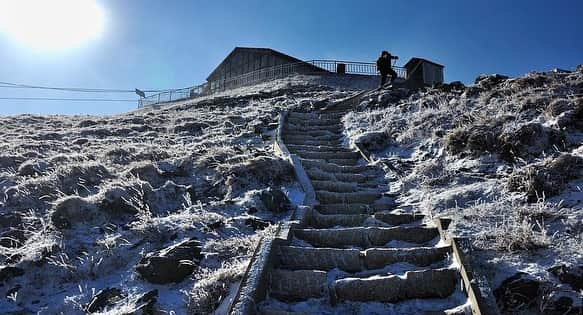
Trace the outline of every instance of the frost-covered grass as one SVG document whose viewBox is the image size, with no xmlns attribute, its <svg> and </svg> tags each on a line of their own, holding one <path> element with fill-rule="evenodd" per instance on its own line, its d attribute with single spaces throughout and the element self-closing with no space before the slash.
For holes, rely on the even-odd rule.
<svg viewBox="0 0 583 315">
<path fill-rule="evenodd" d="M 582 180 L 583 174 L 583 66 L 569 73 L 530 73 L 522 77 L 509 79 L 498 76 L 481 76 L 474 85 L 467 87 L 445 86 L 414 91 L 404 89 L 370 92 L 356 110 L 345 115 L 343 119 L 349 144 L 359 143 L 373 152 L 376 158 L 388 162 L 391 166 L 392 189 L 401 193 L 400 202 L 402 206 L 419 208 L 432 217 L 449 217 L 453 219 L 450 233 L 472 238 L 477 249 L 474 255 L 487 271 L 494 289 L 505 279 L 520 270 L 537 276 L 552 292 L 564 292 L 566 287 L 546 269 L 557 265 L 582 266 L 583 262 L 582 240 L 583 204 Z M 582 300 L 581 293 L 574 292 Z"/>
<path fill-rule="evenodd" d="M 156 310 L 180 314 L 208 310 L 219 303 L 228 287 L 239 278 L 260 235 L 272 233 L 272 228 L 257 232 L 247 220 L 255 218 L 278 223 L 287 213 L 270 213 L 254 196 L 268 188 L 292 191 L 299 189 L 287 163 L 275 156 L 271 146 L 278 114 L 283 109 L 307 107 L 313 102 L 339 99 L 351 95 L 351 90 L 343 91 L 322 85 L 303 83 L 297 78 L 206 99 L 180 102 L 154 110 L 143 110 L 115 116 L 48 116 L 26 115 L 0 117 L 0 259 L 0 269 L 8 266 L 22 268 L 24 275 L 6 277 L 0 287 L 0 295 L 12 297 L 0 301 L 1 311 L 48 314 L 81 314 L 95 293 L 106 288 L 118 288 L 125 294 L 121 300 L 101 310 L 105 314 L 121 313 L 125 310 L 135 310 L 141 295 L 154 289 L 158 290 Z M 136 273 L 135 265 L 148 253 L 166 248 L 190 237 L 201 241 L 204 258 L 193 274 L 181 282 L 165 285 L 150 284 Z"/>
</svg>

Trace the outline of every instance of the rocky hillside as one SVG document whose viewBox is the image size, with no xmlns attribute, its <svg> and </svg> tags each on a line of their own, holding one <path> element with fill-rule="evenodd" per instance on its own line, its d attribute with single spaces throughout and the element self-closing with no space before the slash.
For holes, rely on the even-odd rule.
<svg viewBox="0 0 583 315">
<path fill-rule="evenodd" d="M 286 83 L 195 102 L 187 102 L 158 110 L 136 112 L 115 116 L 41 116 L 29 115 L 0 117 L 0 283 L 0 308 L 3 314 L 39 314 L 130 313 L 159 314 L 173 311 L 177 314 L 211 312 L 229 292 L 231 284 L 239 278 L 260 236 L 273 230 L 272 225 L 288 216 L 295 203 L 301 202 L 302 194 L 287 163 L 274 156 L 271 145 L 278 114 L 283 109 L 308 106 L 317 101 L 323 104 L 352 94 L 319 85 Z"/>
<path fill-rule="evenodd" d="M 399 201 L 402 206 L 420 207 L 431 217 L 447 217 L 453 219 L 451 230 L 455 235 L 472 237 L 476 250 L 473 255 L 490 282 L 503 313 L 544 314 L 580 314 L 583 298 L 583 65 L 573 71 L 555 71 L 544 73 L 531 73 L 513 79 L 502 75 L 481 75 L 472 86 L 454 83 L 417 91 L 400 89 L 370 92 L 356 110 L 344 116 L 345 132 L 350 145 L 360 144 L 374 154 L 379 163 L 383 164 L 393 184 L 392 189 L 404 195 Z"/>
</svg>

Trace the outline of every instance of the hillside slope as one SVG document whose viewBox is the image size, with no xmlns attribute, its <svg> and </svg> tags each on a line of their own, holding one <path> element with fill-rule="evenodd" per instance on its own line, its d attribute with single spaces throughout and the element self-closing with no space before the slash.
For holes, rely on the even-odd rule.
<svg viewBox="0 0 583 315">
<path fill-rule="evenodd" d="M 274 82 L 259 89 L 248 89 L 218 97 L 166 106 L 159 110 L 143 111 L 114 116 L 44 116 L 28 115 L 0 117 L 0 289 L 2 313 L 83 314 L 85 310 L 97 313 L 164 312 L 186 313 L 190 309 L 203 314 L 212 311 L 229 290 L 229 285 L 239 277 L 259 237 L 273 230 L 272 224 L 285 218 L 303 196 L 288 164 L 273 155 L 271 144 L 279 110 L 308 106 L 317 101 L 323 103 L 351 95 L 325 86 L 296 82 Z"/>
<path fill-rule="evenodd" d="M 454 219 L 450 231 L 456 235 L 472 237 L 477 250 L 473 254 L 490 280 L 499 304 L 505 313 L 580 313 L 583 298 L 583 95 L 583 65 L 574 72 L 530 73 L 517 79 L 498 75 L 479 76 L 474 85 L 467 87 L 455 83 L 418 91 L 399 90 L 370 92 L 356 110 L 343 118 L 348 145 L 362 144 L 384 165 L 392 182 L 392 189 L 401 193 L 400 206 L 421 207 L 427 215 Z"/>
</svg>

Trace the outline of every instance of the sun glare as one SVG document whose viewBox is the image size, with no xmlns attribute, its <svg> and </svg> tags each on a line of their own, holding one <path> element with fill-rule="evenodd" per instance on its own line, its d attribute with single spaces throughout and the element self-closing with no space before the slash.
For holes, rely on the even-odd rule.
<svg viewBox="0 0 583 315">
<path fill-rule="evenodd" d="M 102 9 L 95 0 L 1 0 L 0 5 L 0 33 L 23 45 L 36 49 L 60 50 L 77 47 L 99 36 L 104 27 L 104 14 Z"/>
</svg>

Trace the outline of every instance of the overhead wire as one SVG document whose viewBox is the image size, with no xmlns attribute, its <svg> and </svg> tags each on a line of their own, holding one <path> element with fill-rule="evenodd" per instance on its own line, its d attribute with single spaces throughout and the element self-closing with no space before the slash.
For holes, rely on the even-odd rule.
<svg viewBox="0 0 583 315">
<path fill-rule="evenodd" d="M 32 100 L 55 101 L 80 101 L 103 102 L 136 102 L 136 100 L 124 99 L 111 99 L 89 98 L 54 98 L 34 97 L 0 97 L 0 100 Z"/>
<path fill-rule="evenodd" d="M 0 81 L 0 88 L 9 88 L 32 89 L 52 90 L 59 91 L 78 92 L 99 93 L 134 93 L 137 91 L 135 89 L 131 90 L 127 89 L 112 89 L 90 88 L 68 87 L 61 87 L 43 86 L 35 85 L 21 84 L 9 82 L 4 82 Z M 143 92 L 150 93 L 157 93 L 162 92 L 173 91 L 173 89 L 168 89 L 164 90 L 142 90 Z"/>
</svg>

